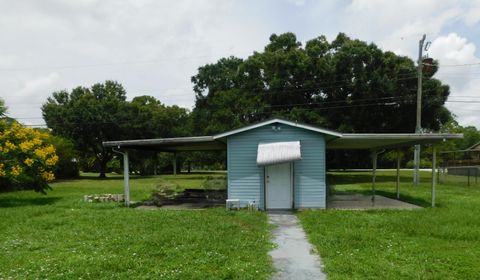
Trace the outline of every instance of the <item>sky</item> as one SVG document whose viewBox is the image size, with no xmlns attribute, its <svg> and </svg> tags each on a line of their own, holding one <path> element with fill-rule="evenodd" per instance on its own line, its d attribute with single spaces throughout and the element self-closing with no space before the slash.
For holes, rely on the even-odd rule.
<svg viewBox="0 0 480 280">
<path fill-rule="evenodd" d="M 227 56 L 247 57 L 255 51 L 262 51 L 272 33 L 294 32 L 302 43 L 324 34 L 330 41 L 341 31 L 350 37 L 374 43 L 384 50 L 418 59 L 418 42 L 424 33 L 430 44 L 426 54 L 439 60 L 441 67 L 435 77 L 451 87 L 451 93 L 446 105 L 457 117 L 458 122 L 463 126 L 472 125 L 480 128 L 480 1 L 418 0 L 389 1 L 385 0 L 358 0 L 346 1 L 320 0 L 316 1 L 302 0 L 174 0 L 170 1 L 148 0 L 81 0 L 76 1 L 44 0 L 26 0 L 20 1 L 0 0 L 0 95 L 8 107 L 8 115 L 28 125 L 44 125 L 40 107 L 53 92 L 80 86 L 87 86 L 107 80 L 116 80 L 125 86 L 128 99 L 141 95 L 151 95 L 168 105 L 177 105 L 192 109 L 195 99 L 190 78 L 196 74 L 198 67 Z"/>
</svg>

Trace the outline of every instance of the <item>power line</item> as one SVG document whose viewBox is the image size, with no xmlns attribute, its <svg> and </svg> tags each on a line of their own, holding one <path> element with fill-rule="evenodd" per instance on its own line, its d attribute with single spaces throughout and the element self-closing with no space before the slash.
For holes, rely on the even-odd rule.
<svg viewBox="0 0 480 280">
<path fill-rule="evenodd" d="M 382 106 L 396 106 L 401 104 L 397 102 L 405 103 L 400 100 L 391 100 L 388 103 L 384 102 L 369 103 L 363 104 L 354 104 L 331 106 L 322 107 L 304 108 L 297 108 L 303 106 L 320 105 L 323 103 L 308 103 L 290 104 L 268 105 L 261 107 L 242 107 L 245 109 L 269 109 L 283 107 L 296 107 L 296 109 L 304 110 L 317 111 L 334 109 L 357 108 L 361 107 Z M 128 119 L 130 120 L 117 121 L 99 122 L 95 121 L 87 122 L 63 122 L 71 125 L 86 124 L 94 124 L 98 125 L 107 124 L 115 124 L 119 125 L 123 124 L 128 123 L 136 119 Z M 373 98 L 371 99 L 364 99 L 371 101 L 389 99 L 387 98 Z M 46 124 L 28 124 L 24 126 L 46 126 Z M 424 103 L 433 103 L 439 100 L 425 100 Z M 270 114 L 274 112 L 272 111 L 268 112 L 255 112 L 258 114 Z M 468 103 L 480 103 L 480 101 L 469 101 Z M 415 97 L 413 95 L 411 96 L 403 96 L 409 98 Z M 480 110 L 470 109 L 467 110 L 474 111 L 480 111 Z M 453 102 L 460 102 L 467 103 L 463 101 L 450 101 Z M 346 100 L 341 102 L 347 102 Z"/>
<path fill-rule="evenodd" d="M 440 64 L 430 64 L 424 63 L 422 64 L 432 66 L 447 67 L 457 67 L 472 66 L 476 66 L 480 65 L 480 61 L 479 63 L 473 63 L 457 64 L 444 64 L 446 65 Z"/>
<path fill-rule="evenodd" d="M 132 65 L 151 64 L 155 64 L 163 62 L 173 61 L 190 60 L 205 58 L 211 58 L 213 55 L 206 55 L 202 56 L 182 57 L 164 58 L 145 60 L 132 61 L 116 62 L 108 63 L 88 64 L 84 64 L 56 66 L 34 66 L 28 67 L 6 68 L 0 68 L 0 71 L 22 71 L 29 70 L 48 69 L 52 70 L 53 69 L 57 70 L 68 69 L 88 68 L 105 67 L 124 65 Z M 242 52 L 241 54 L 246 54 Z"/>
<path fill-rule="evenodd" d="M 280 104 L 266 105 L 266 107 L 273 108 L 283 107 L 306 106 L 330 104 L 349 103 L 354 102 L 377 101 L 392 101 L 404 99 L 413 99 L 416 95 L 403 95 L 401 96 L 391 96 L 383 97 L 367 98 L 363 98 L 348 100 L 335 100 L 331 101 L 311 102 L 298 103 L 286 104 Z M 443 102 L 454 103 L 471 103 L 475 104 L 480 103 L 480 100 L 447 100 Z M 10 117 L 19 120 L 28 120 L 43 119 L 43 117 Z M 457 98 L 463 97 L 466 98 L 480 98 L 475 96 L 454 96 Z M 291 91 L 287 91 L 283 93 L 291 93 Z M 432 100 L 430 97 L 430 101 Z M 429 92 L 428 90 L 425 91 Z"/>
</svg>

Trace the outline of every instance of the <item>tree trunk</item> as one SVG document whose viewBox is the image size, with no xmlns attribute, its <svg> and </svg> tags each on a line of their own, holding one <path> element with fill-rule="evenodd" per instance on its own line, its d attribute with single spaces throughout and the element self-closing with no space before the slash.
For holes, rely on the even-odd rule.
<svg viewBox="0 0 480 280">
<path fill-rule="evenodd" d="M 99 165 L 100 170 L 98 171 L 100 171 L 99 178 L 106 178 L 107 166 L 108 161 L 100 160 Z"/>
<path fill-rule="evenodd" d="M 106 178 L 106 164 L 101 163 L 100 166 L 100 171 L 99 178 Z"/>
<path fill-rule="evenodd" d="M 110 153 L 109 153 L 102 147 L 102 153 L 100 154 L 96 153 L 96 157 L 99 164 L 99 167 L 100 171 L 99 178 L 106 178 L 107 166 L 108 162 L 111 160 L 112 156 Z"/>
</svg>

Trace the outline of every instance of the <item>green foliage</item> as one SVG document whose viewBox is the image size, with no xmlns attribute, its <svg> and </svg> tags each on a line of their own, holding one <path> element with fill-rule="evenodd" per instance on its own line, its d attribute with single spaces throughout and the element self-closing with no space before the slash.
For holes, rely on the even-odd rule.
<svg viewBox="0 0 480 280">
<path fill-rule="evenodd" d="M 0 117 L 4 117 L 6 112 L 7 112 L 7 108 L 8 109 L 5 104 L 4 100 L 1 97 L 0 99 Z"/>
<path fill-rule="evenodd" d="M 123 130 L 122 125 L 126 123 L 128 119 L 126 112 L 126 93 L 122 85 L 116 82 L 111 81 L 107 81 L 103 84 L 94 84 L 91 88 L 79 87 L 75 88 L 70 92 L 64 91 L 54 92 L 53 94 L 42 107 L 43 116 L 48 127 L 52 129 L 53 133 L 70 139 L 74 140 L 78 150 L 87 155 L 95 157 L 100 169 L 100 176 L 104 178 L 107 164 L 111 159 L 113 155 L 111 149 L 107 149 L 102 146 L 103 141 L 124 139 Z"/>
<path fill-rule="evenodd" d="M 192 80 L 196 94 L 196 104 L 192 114 L 192 121 L 197 133 L 210 135 L 239 127 L 273 117 L 282 117 L 295 121 L 303 122 L 347 133 L 386 133 L 415 132 L 417 76 L 415 64 L 410 58 L 383 51 L 375 45 L 358 40 L 352 39 L 341 33 L 330 43 L 324 35 L 307 41 L 303 46 L 292 32 L 279 35 L 272 35 L 269 42 L 261 52 L 255 52 L 246 59 L 231 57 L 219 59 L 216 63 L 201 66 Z M 443 106 L 449 94 L 449 87 L 432 77 L 433 73 L 424 76 L 423 89 L 422 127 L 427 131 L 436 131 L 445 123 L 452 119 L 450 112 Z M 342 168 L 347 161 L 350 167 L 365 167 L 370 165 L 369 157 L 362 152 L 331 151 L 327 161 L 330 168 Z"/>
<path fill-rule="evenodd" d="M 24 192 L 0 193 L 0 250 L 5 257 L 0 258 L 0 278 L 25 279 L 192 279 L 269 279 L 273 269 L 268 253 L 271 248 L 268 222 L 266 214 L 261 212 L 227 211 L 222 208 L 201 210 L 151 211 L 121 207 L 116 203 L 85 203 L 81 199 L 85 194 L 100 193 L 122 193 L 122 176 L 109 175 L 109 180 L 98 180 L 93 177 L 55 183 L 49 196 L 40 196 L 34 193 Z M 159 177 L 131 177 L 132 200 L 141 200 L 150 195 Z M 182 181 L 199 174 L 189 176 L 181 175 Z M 166 176 L 169 180 L 174 176 Z"/>
<path fill-rule="evenodd" d="M 156 189 L 154 192 L 155 196 L 166 199 L 171 199 L 175 198 L 177 193 L 178 193 L 183 190 L 182 189 L 177 183 L 171 180 L 159 180 L 156 185 Z"/>
<path fill-rule="evenodd" d="M 460 125 L 455 121 L 452 121 L 447 123 L 442 127 L 441 131 L 447 133 L 462 133 L 465 137 L 462 139 L 457 139 L 445 142 L 442 146 L 442 150 L 447 150 L 451 151 L 456 150 L 463 150 L 467 149 L 480 142 L 480 130 L 475 127 L 471 126 L 464 127 Z"/>
<path fill-rule="evenodd" d="M 121 162 L 122 159 L 117 156 L 114 156 L 112 160 L 108 162 L 107 166 L 107 170 L 110 172 L 113 172 L 119 174 L 123 174 L 123 170 Z"/>
<path fill-rule="evenodd" d="M 55 178 L 53 172 L 58 161 L 58 157 L 54 146 L 48 143 L 47 139 L 51 136 L 47 133 L 34 129 L 24 127 L 15 121 L 10 122 L 0 118 L 0 190 L 10 190 L 16 188 L 33 189 L 38 192 L 45 193 L 50 187 L 48 183 Z"/>
<path fill-rule="evenodd" d="M 330 279 L 476 279 L 480 274 L 480 218 L 480 189 L 469 187 L 464 184 L 441 184 L 437 186 L 437 208 L 429 208 L 430 194 L 430 173 L 426 172 L 421 173 L 423 183 L 416 187 L 411 186 L 412 179 L 411 172 L 401 172 L 401 199 L 427 207 L 420 210 L 382 210 L 360 211 L 331 210 L 323 211 L 303 211 L 297 214 L 310 240 L 321 255 L 325 271 Z M 333 177 L 336 190 L 371 194 L 371 174 L 366 172 L 329 174 Z M 391 172 L 377 172 L 377 193 L 393 197 L 395 193 L 395 174 Z"/>
<path fill-rule="evenodd" d="M 227 177 L 225 176 L 220 177 L 218 176 L 207 176 L 202 184 L 202 187 L 206 190 L 226 190 L 227 188 Z"/>
<path fill-rule="evenodd" d="M 415 95 L 417 79 L 415 65 L 411 59 L 388 52 L 384 52 L 375 45 L 352 39 L 341 33 L 332 42 L 328 42 L 324 36 L 312 39 L 303 46 L 291 32 L 279 35 L 271 35 L 269 43 L 262 52 L 256 52 L 245 60 L 232 57 L 220 59 L 217 63 L 202 66 L 192 80 L 197 97 L 193 118 L 194 126 L 207 134 L 219 132 L 275 116 L 282 116 L 290 119 L 319 125 L 344 132 L 414 132 L 416 102 Z M 424 90 L 423 127 L 428 130 L 438 130 L 442 124 L 451 119 L 450 114 L 443 105 L 449 94 L 449 88 L 429 75 L 424 77 Z"/>
<path fill-rule="evenodd" d="M 68 139 L 58 136 L 50 136 L 47 140 L 48 143 L 53 145 L 59 158 L 58 162 L 54 171 L 55 177 L 59 179 L 75 178 L 79 176 L 79 170 L 77 161 L 79 157 L 78 152 L 76 151 L 74 142 Z"/>
<path fill-rule="evenodd" d="M 82 164 L 87 170 L 98 169 L 102 178 L 108 170 L 107 165 L 114 155 L 111 148 L 104 148 L 102 142 L 112 140 L 175 137 L 189 135 L 190 124 L 188 120 L 189 112 L 185 109 L 175 106 L 165 106 L 153 97 L 149 96 L 135 97 L 130 103 L 126 99 L 126 92 L 122 85 L 113 81 L 107 81 L 103 84 L 99 83 L 88 88 L 82 87 L 75 88 L 70 92 L 64 91 L 54 92 L 42 107 L 43 115 L 48 127 L 52 129 L 53 133 L 74 141 L 77 149 L 82 153 Z M 132 152 L 130 157 L 133 170 L 138 170 L 143 174 L 152 174 L 154 165 L 159 164 L 153 152 Z"/>
<path fill-rule="evenodd" d="M 420 161 L 420 168 L 431 168 L 432 166 L 432 162 L 430 158 L 422 158 Z M 413 160 L 409 160 L 405 165 L 406 168 L 412 168 L 414 167 L 414 163 Z M 424 154 L 423 156 L 425 156 Z"/>
</svg>

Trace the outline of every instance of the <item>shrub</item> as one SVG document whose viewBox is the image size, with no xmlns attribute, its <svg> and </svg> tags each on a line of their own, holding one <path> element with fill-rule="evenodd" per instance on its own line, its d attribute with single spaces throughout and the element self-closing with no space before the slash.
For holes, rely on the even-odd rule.
<svg viewBox="0 0 480 280">
<path fill-rule="evenodd" d="M 72 141 L 62 137 L 56 136 L 50 136 L 47 140 L 47 142 L 55 147 L 59 160 L 54 171 L 55 177 L 63 179 L 79 177 L 79 170 L 77 161 L 78 157 L 78 153 L 75 148 L 74 144 Z"/>
<path fill-rule="evenodd" d="M 54 171 L 59 158 L 56 154 L 55 148 L 52 144 L 48 144 L 47 140 L 50 136 L 47 132 L 43 132 L 35 129 L 24 127 L 15 121 L 8 122 L 4 119 L 0 121 L 0 190 L 19 188 L 33 188 L 35 191 L 45 193 L 45 190 L 50 189 L 48 182 L 55 180 Z"/>
<path fill-rule="evenodd" d="M 207 176 L 205 180 L 203 181 L 202 185 L 203 189 L 208 190 L 223 190 L 227 188 L 227 178 L 224 176 L 221 177 Z"/>
<path fill-rule="evenodd" d="M 161 180 L 157 183 L 156 188 L 157 189 L 153 192 L 154 196 L 154 197 L 162 199 L 172 199 L 176 197 L 179 192 L 181 192 L 182 188 L 177 184 L 169 181 Z"/>
</svg>

